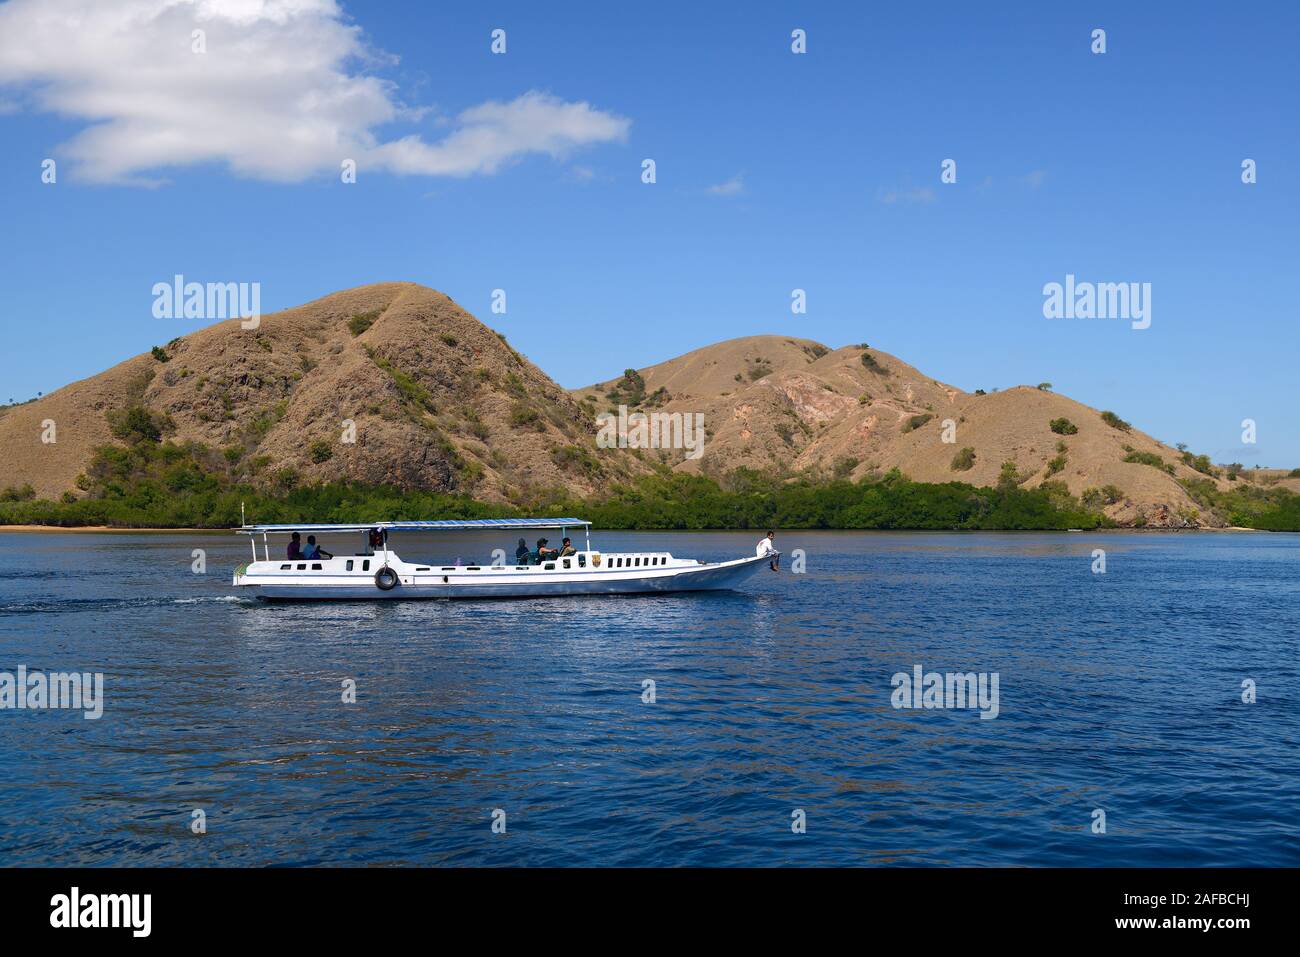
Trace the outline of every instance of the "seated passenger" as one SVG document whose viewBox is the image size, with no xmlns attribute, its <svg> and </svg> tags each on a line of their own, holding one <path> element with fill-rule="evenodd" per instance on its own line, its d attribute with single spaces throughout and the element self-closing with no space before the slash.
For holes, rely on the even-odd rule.
<svg viewBox="0 0 1300 957">
<path fill-rule="evenodd" d="M 303 557 L 301 549 L 301 538 L 300 533 L 295 531 L 291 534 L 291 539 L 287 548 L 287 558 L 290 560 L 296 560 Z"/>
<path fill-rule="evenodd" d="M 562 545 L 558 553 L 559 557 L 566 557 L 576 555 L 576 550 L 572 544 L 570 537 L 565 537 L 562 541 Z"/>
<path fill-rule="evenodd" d="M 516 551 L 515 556 L 517 564 L 525 564 L 529 562 L 531 555 L 525 539 L 521 537 L 518 541 L 518 545 Z"/>
<path fill-rule="evenodd" d="M 535 561 L 539 564 L 543 562 L 555 559 L 558 555 L 558 550 L 547 548 L 548 539 L 544 538 L 540 538 L 537 542 L 536 558 Z"/>
<path fill-rule="evenodd" d="M 307 560 L 318 560 L 331 559 L 333 555 L 325 551 L 318 546 L 314 535 L 309 535 L 307 540 L 308 544 L 302 552 L 301 557 Z"/>
</svg>

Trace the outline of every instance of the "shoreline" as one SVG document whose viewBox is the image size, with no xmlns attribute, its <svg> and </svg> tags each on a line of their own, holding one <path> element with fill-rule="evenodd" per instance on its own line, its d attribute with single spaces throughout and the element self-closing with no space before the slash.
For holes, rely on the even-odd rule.
<svg viewBox="0 0 1300 957">
<path fill-rule="evenodd" d="M 861 529 L 839 528 L 787 528 L 786 532 L 914 532 L 937 533 L 961 532 L 1089 534 L 1101 534 L 1123 532 L 1159 533 L 1199 533 L 1251 532 L 1265 534 L 1267 530 L 1238 526 L 1184 528 L 1142 526 L 1089 529 Z M 222 528 L 156 527 L 134 527 L 95 525 L 75 526 L 26 524 L 22 525 L 0 525 L 0 533 L 100 533 L 123 534 L 135 533 L 154 534 L 191 534 L 208 535 L 227 534 L 236 531 L 237 527 Z M 734 532 L 753 532 L 759 529 L 749 528 L 670 529 L 628 529 L 611 528 L 602 530 L 609 532 L 631 531 L 669 533 Z"/>
<path fill-rule="evenodd" d="M 27 525 L 0 525 L 0 533 L 22 533 L 45 532 L 70 533 L 173 533 L 218 534 L 229 532 L 233 529 L 221 528 L 195 528 L 175 527 L 171 528 L 110 526 L 98 525 L 73 526 L 29 524 Z"/>
</svg>

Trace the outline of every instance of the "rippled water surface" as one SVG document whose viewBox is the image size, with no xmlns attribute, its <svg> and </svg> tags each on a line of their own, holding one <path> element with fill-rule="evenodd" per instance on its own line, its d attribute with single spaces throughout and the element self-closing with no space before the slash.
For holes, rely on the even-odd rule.
<svg viewBox="0 0 1300 957">
<path fill-rule="evenodd" d="M 0 864 L 310 865 L 321 864 L 749 865 L 806 864 L 1300 865 L 1297 657 L 1300 536 L 1232 534 L 985 534 L 782 533 L 780 547 L 807 551 L 807 574 L 762 572 L 738 591 L 697 595 L 494 601 L 266 605 L 233 597 L 229 575 L 249 546 L 232 534 L 0 534 L 0 669 L 103 671 L 106 710 L 98 722 L 69 711 L 0 710 Z M 895 710 L 890 676 L 919 664 L 926 670 L 999 673 L 999 716 L 983 721 L 975 710 Z M 665 548 L 680 556 L 717 559 L 751 553 L 756 534 L 600 534 L 604 550 Z M 205 549 L 208 575 L 191 572 L 192 549 Z M 1106 549 L 1107 574 L 1092 574 L 1093 548 Z M 207 834 L 190 833 L 193 809 L 206 811 Z M 358 703 L 341 703 L 343 680 L 356 680 Z M 1243 679 L 1257 682 L 1258 702 L 1241 702 Z M 1094 808 L 1106 812 L 1106 834 L 1090 833 Z M 506 811 L 506 834 L 491 832 L 493 809 Z M 793 810 L 806 812 L 807 833 L 791 833 Z M 655 681 L 656 702 L 642 703 L 645 680 Z"/>
</svg>

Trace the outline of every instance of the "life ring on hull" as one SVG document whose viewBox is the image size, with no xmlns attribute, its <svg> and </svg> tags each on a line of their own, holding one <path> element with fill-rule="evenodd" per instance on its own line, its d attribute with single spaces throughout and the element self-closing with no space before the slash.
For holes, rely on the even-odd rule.
<svg viewBox="0 0 1300 957">
<path fill-rule="evenodd" d="M 388 591 L 399 585 L 399 579 L 397 573 L 387 565 L 379 569 L 375 574 L 374 580 L 377 588 L 382 591 Z"/>
</svg>

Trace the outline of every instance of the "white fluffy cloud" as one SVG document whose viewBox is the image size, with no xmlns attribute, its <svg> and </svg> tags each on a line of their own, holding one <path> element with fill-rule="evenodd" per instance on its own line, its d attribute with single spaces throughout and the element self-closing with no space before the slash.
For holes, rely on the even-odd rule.
<svg viewBox="0 0 1300 957">
<path fill-rule="evenodd" d="M 707 192 L 720 196 L 732 196 L 739 195 L 744 192 L 744 172 L 742 171 L 727 181 L 707 187 Z"/>
<path fill-rule="evenodd" d="M 290 182 L 338 168 L 344 159 L 355 159 L 362 171 L 380 169 L 403 174 L 461 176 L 493 172 L 529 152 L 561 157 L 578 147 L 626 138 L 628 119 L 532 90 L 509 102 L 487 102 L 459 113 L 444 138 L 430 144 L 416 134 L 385 142 L 373 131 L 387 124 L 416 121 L 421 113 L 402 106 L 393 83 L 358 71 L 387 59 L 366 45 L 359 26 L 349 23 L 336 0 L 10 0 L 0 5 L 0 80 L 10 100 L 90 124 L 60 149 L 82 178 L 110 182 L 145 182 L 169 167 L 221 162 L 241 176 Z M 204 31 L 205 54 L 193 52 L 195 29 Z"/>
</svg>

